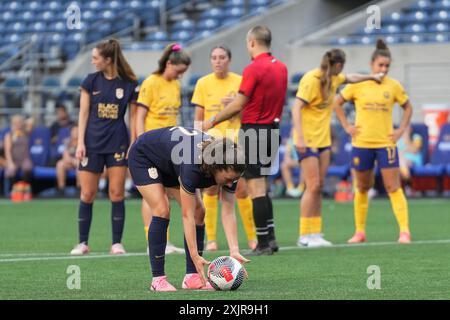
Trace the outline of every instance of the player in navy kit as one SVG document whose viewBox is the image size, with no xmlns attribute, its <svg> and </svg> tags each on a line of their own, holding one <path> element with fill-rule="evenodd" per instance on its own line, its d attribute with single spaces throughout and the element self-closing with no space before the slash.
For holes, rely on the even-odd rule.
<svg viewBox="0 0 450 320">
<path fill-rule="evenodd" d="M 215 185 L 223 186 L 223 190 L 233 193 L 237 181 L 245 170 L 245 164 L 244 154 L 233 141 L 225 138 L 216 139 L 198 130 L 181 127 L 168 127 L 147 132 L 141 135 L 131 147 L 128 160 L 131 175 L 139 191 L 152 210 L 153 217 L 149 230 L 149 252 L 153 278 L 150 290 L 157 291 L 177 291 L 167 280 L 164 270 L 164 258 L 170 214 L 168 195 L 174 197 L 181 206 L 182 210 L 185 239 L 186 261 L 186 275 L 181 286 L 185 289 L 211 289 L 210 284 L 205 282 L 203 266 L 209 262 L 202 258 L 204 242 L 204 210 L 200 190 Z M 244 262 L 249 262 L 239 254 L 236 258 Z"/>
<path fill-rule="evenodd" d="M 111 254 L 121 254 L 126 252 L 121 243 L 125 217 L 124 196 L 124 186 L 127 169 L 127 154 L 129 146 L 129 140 L 128 131 L 124 119 L 127 108 L 131 103 L 130 118 L 134 116 L 134 103 L 137 99 L 138 93 L 138 85 L 136 76 L 122 54 L 119 42 L 114 39 L 99 43 L 92 51 L 92 63 L 98 71 L 88 75 L 81 84 L 80 110 L 79 117 L 79 140 L 76 152 L 76 158 L 80 161 L 79 170 L 79 177 L 81 189 L 79 212 L 79 243 L 71 252 L 74 256 L 89 253 L 88 239 L 92 216 L 92 208 L 98 187 L 99 178 L 106 165 L 109 178 L 109 197 L 112 203 L 112 241 Z M 134 122 L 130 120 L 130 125 Z M 132 127 L 130 132 L 134 132 Z"/>
</svg>

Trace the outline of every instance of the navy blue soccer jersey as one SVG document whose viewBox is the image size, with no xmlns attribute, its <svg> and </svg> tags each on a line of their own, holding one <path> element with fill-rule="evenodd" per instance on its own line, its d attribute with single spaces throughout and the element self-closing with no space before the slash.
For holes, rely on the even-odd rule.
<svg viewBox="0 0 450 320">
<path fill-rule="evenodd" d="M 137 139 L 130 150 L 128 161 L 130 172 L 136 185 L 146 185 L 156 183 L 161 183 L 166 187 L 171 187 L 180 186 L 188 193 L 194 194 L 196 189 L 207 188 L 216 184 L 214 178 L 201 170 L 200 166 L 201 162 L 200 158 L 201 152 L 200 143 L 212 137 L 203 132 L 192 128 L 176 127 L 167 127 L 146 132 Z"/>
<path fill-rule="evenodd" d="M 103 72 L 96 72 L 88 75 L 81 84 L 81 88 L 87 91 L 90 97 L 90 107 L 88 120 L 85 137 L 85 144 L 88 152 L 100 154 L 108 154 L 127 150 L 129 143 L 128 131 L 124 120 L 124 116 L 129 103 L 137 101 L 139 87 L 137 82 L 128 81 L 117 78 L 110 80 L 106 79 Z"/>
</svg>

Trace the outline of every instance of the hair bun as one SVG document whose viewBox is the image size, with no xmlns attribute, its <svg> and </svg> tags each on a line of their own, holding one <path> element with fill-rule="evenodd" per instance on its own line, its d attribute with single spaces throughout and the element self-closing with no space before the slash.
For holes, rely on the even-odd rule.
<svg viewBox="0 0 450 320">
<path fill-rule="evenodd" d="M 378 39 L 377 40 L 376 45 L 376 49 L 384 50 L 388 50 L 388 48 L 384 40 L 380 38 Z"/>
<path fill-rule="evenodd" d="M 173 50 L 171 51 L 175 51 L 174 52 L 182 50 L 182 46 L 179 44 L 177 43 L 173 45 L 171 49 Z"/>
</svg>

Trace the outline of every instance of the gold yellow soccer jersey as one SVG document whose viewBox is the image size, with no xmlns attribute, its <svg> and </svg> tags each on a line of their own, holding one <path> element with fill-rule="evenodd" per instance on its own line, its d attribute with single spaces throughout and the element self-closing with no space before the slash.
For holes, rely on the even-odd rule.
<svg viewBox="0 0 450 320">
<path fill-rule="evenodd" d="M 392 120 L 393 106 L 397 103 L 403 106 L 409 99 L 402 85 L 397 81 L 389 77 L 385 77 L 380 85 L 374 81 L 367 81 L 355 84 L 348 84 L 341 92 L 342 97 L 346 100 L 354 100 L 356 111 L 356 116 L 355 125 L 360 127 L 360 132 L 352 142 L 352 146 L 363 148 L 375 148 L 394 147 L 395 143 L 390 140 L 389 135 L 393 133 L 393 118 Z"/>
<path fill-rule="evenodd" d="M 181 92 L 179 80 L 166 81 L 161 75 L 152 74 L 143 82 L 141 86 L 137 103 L 141 106 L 148 108 L 148 112 L 145 121 L 145 131 L 147 131 L 169 126 L 175 126 L 177 123 L 177 118 L 181 104 Z"/>
<path fill-rule="evenodd" d="M 191 102 L 196 105 L 204 108 L 204 119 L 206 120 L 216 115 L 225 107 L 220 100 L 226 97 L 236 97 L 242 77 L 239 75 L 230 72 L 225 79 L 220 79 L 213 73 L 205 76 L 199 79 L 196 85 Z M 240 127 L 240 114 L 231 119 L 223 122 L 217 125 L 212 129 L 207 132 L 214 136 L 227 136 L 233 140 L 236 138 L 236 134 Z"/>
<path fill-rule="evenodd" d="M 300 81 L 296 97 L 304 101 L 307 105 L 301 109 L 302 121 L 302 127 L 305 143 L 307 147 L 320 148 L 331 146 L 331 117 L 332 113 L 331 106 L 338 87 L 346 81 L 346 77 L 342 73 L 332 77 L 331 89 L 327 101 L 324 101 L 322 97 L 320 84 L 321 70 L 319 69 L 314 69 L 304 75 Z M 294 131 L 294 141 L 296 141 L 297 137 L 295 130 Z"/>
</svg>

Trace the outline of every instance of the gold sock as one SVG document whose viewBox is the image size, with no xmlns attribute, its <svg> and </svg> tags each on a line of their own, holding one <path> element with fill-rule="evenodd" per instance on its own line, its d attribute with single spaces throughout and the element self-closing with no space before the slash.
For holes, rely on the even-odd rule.
<svg viewBox="0 0 450 320">
<path fill-rule="evenodd" d="M 391 202 L 392 208 L 401 232 L 409 232 L 409 219 L 408 206 L 406 198 L 401 187 L 396 191 L 388 194 Z"/>
<path fill-rule="evenodd" d="M 311 233 L 314 234 L 320 234 L 322 231 L 322 217 L 320 216 L 315 216 L 310 218 L 311 220 Z"/>
<path fill-rule="evenodd" d="M 206 237 L 208 241 L 216 241 L 217 235 L 217 230 L 218 208 L 218 195 L 211 196 L 204 193 L 203 198 L 205 209 L 205 225 Z"/>
<path fill-rule="evenodd" d="M 356 232 L 365 232 L 366 221 L 367 217 L 368 207 L 369 200 L 367 192 L 362 193 L 356 189 L 355 191 L 354 202 L 354 214 L 355 220 Z"/>
<path fill-rule="evenodd" d="M 144 228 L 145 232 L 145 236 L 148 243 L 148 236 L 149 226 L 145 226 Z"/>
<path fill-rule="evenodd" d="M 253 215 L 253 208 L 252 201 L 249 196 L 245 198 L 238 198 L 237 201 L 238 206 L 241 217 L 247 238 L 249 241 L 252 240 L 256 240 L 256 232 Z"/>
<path fill-rule="evenodd" d="M 293 189 L 294 187 L 293 183 L 287 183 L 286 189 L 287 187 L 288 191 L 289 189 Z"/>
<path fill-rule="evenodd" d="M 308 217 L 300 217 L 300 224 L 299 231 L 299 235 L 302 236 L 308 235 L 312 233 L 312 219 L 314 218 Z"/>
</svg>

